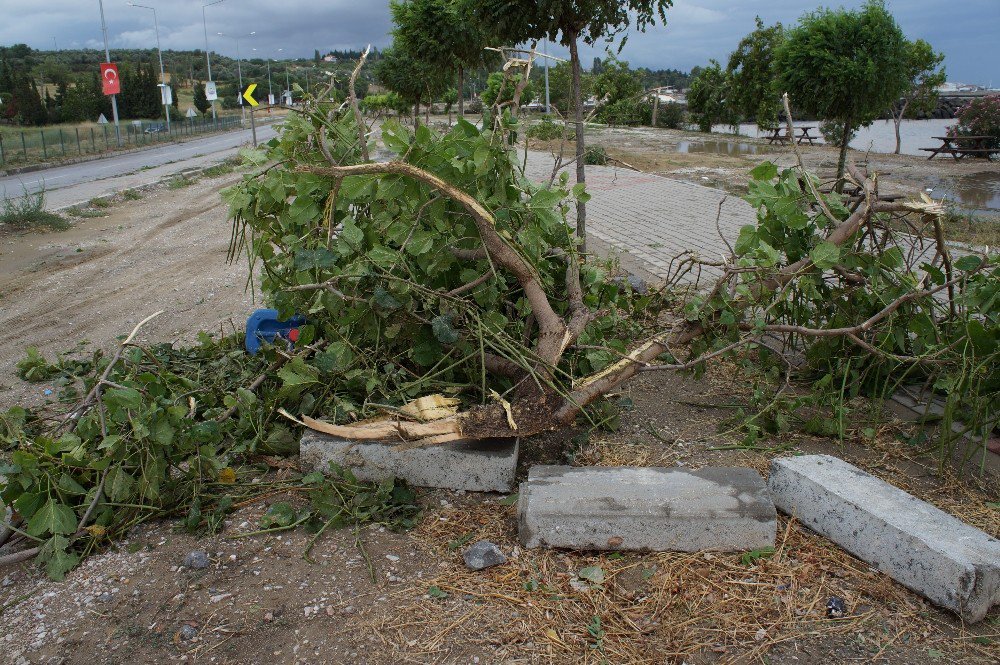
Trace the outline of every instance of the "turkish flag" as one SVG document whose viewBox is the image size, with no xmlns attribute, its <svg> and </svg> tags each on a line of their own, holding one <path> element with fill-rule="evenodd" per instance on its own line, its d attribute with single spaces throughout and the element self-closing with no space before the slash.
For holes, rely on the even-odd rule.
<svg viewBox="0 0 1000 665">
<path fill-rule="evenodd" d="M 115 95 L 120 94 L 120 83 L 118 71 L 116 65 L 112 63 L 100 63 L 103 95 Z"/>
</svg>

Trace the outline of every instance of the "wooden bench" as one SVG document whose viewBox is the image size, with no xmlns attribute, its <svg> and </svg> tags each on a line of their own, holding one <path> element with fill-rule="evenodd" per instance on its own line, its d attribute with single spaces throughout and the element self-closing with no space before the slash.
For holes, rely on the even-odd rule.
<svg viewBox="0 0 1000 665">
<path fill-rule="evenodd" d="M 985 135 L 981 136 L 937 136 L 933 138 L 941 141 L 941 145 L 935 148 L 920 148 L 919 150 L 932 153 L 928 156 L 929 160 L 940 154 L 950 154 L 956 161 L 968 156 L 982 156 L 988 158 L 995 153 L 1000 153 L 1000 147 L 986 147 L 987 142 L 994 142 L 996 137 Z"/>
</svg>

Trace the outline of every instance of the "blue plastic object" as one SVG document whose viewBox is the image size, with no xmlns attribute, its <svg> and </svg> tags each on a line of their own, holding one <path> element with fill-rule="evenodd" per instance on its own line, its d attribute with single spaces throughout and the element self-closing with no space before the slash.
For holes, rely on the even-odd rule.
<svg viewBox="0 0 1000 665">
<path fill-rule="evenodd" d="M 301 315 L 294 315 L 285 321 L 279 321 L 277 309 L 258 309 L 248 318 L 246 326 L 245 345 L 247 351 L 252 355 L 256 355 L 263 341 L 274 345 L 277 340 L 286 340 L 290 347 L 298 340 L 298 328 L 306 324 L 306 318 Z"/>
</svg>

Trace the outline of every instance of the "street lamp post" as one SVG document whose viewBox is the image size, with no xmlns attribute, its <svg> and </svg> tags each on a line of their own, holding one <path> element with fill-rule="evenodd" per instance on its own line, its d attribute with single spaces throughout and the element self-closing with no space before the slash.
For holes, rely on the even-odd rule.
<svg viewBox="0 0 1000 665">
<path fill-rule="evenodd" d="M 239 91 L 238 89 L 239 103 L 245 119 L 245 110 L 242 97 L 243 87 L 241 68 L 241 60 L 239 46 L 239 42 L 240 36 L 235 36 L 229 35 L 236 41 L 236 48 L 238 71 Z M 246 35 L 247 37 L 255 35 L 255 30 Z M 219 31 L 218 36 L 228 36 Z"/>
<path fill-rule="evenodd" d="M 266 60 L 268 79 L 268 102 L 271 106 L 272 89 L 271 72 L 270 65 L 271 59 L 269 56 Z M 253 52 L 257 52 L 257 48 L 252 48 Z"/>
<path fill-rule="evenodd" d="M 153 7 L 127 2 L 128 5 L 137 8 L 143 8 L 151 10 L 154 16 L 154 26 L 156 37 L 159 62 L 161 74 L 161 100 L 163 103 L 168 136 L 171 134 L 169 105 L 167 102 L 166 89 L 167 87 L 158 30 L 158 22 L 156 9 Z"/>
<path fill-rule="evenodd" d="M 207 68 L 208 82 L 212 81 L 211 67 L 210 60 L 207 27 L 207 22 L 205 10 L 208 6 L 217 5 L 225 0 L 216 0 L 214 1 L 203 5 L 203 22 L 205 41 L 205 51 Z M 215 104 L 215 100 L 210 100 L 211 107 L 212 111 L 213 121 L 215 121 L 217 117 Z"/>
<path fill-rule="evenodd" d="M 118 146 L 121 147 L 121 141 L 118 110 L 117 107 L 117 95 L 111 95 L 112 100 L 113 120 L 115 127 L 116 141 Z M 102 30 L 104 39 L 106 58 L 106 62 L 111 62 L 108 44 L 107 29 L 104 15 L 103 4 L 103 0 L 99 0 L 100 11 L 102 24 Z"/>
<path fill-rule="evenodd" d="M 286 89 L 285 91 L 287 95 L 286 99 L 289 106 L 292 106 L 292 95 L 290 87 L 288 69 L 287 63 L 285 63 L 284 67 L 286 79 Z M 283 50 L 283 48 L 279 48 L 278 51 L 280 54 Z"/>
</svg>

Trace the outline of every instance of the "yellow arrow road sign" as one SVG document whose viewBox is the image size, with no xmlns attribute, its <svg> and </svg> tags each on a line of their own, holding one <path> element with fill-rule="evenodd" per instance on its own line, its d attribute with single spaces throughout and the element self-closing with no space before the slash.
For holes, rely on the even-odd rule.
<svg viewBox="0 0 1000 665">
<path fill-rule="evenodd" d="M 251 83 L 243 93 L 242 97 L 252 106 L 254 107 L 258 106 L 258 102 L 252 96 L 257 86 L 257 83 Z"/>
</svg>

